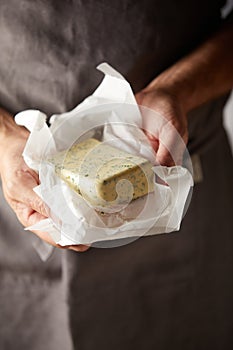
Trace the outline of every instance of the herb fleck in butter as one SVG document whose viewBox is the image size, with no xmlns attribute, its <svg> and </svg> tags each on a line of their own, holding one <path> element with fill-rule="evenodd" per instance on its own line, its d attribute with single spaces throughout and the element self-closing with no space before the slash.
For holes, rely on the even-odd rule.
<svg viewBox="0 0 233 350">
<path fill-rule="evenodd" d="M 91 205 L 98 206 L 110 206 L 113 204 L 119 204 L 136 199 L 149 193 L 154 190 L 154 174 L 152 170 L 152 164 L 147 160 L 141 157 L 135 156 L 94 139 L 89 139 L 78 144 L 76 144 L 66 151 L 60 152 L 51 159 L 48 160 L 55 165 L 56 174 L 60 177 L 74 190 L 85 198 Z"/>
</svg>

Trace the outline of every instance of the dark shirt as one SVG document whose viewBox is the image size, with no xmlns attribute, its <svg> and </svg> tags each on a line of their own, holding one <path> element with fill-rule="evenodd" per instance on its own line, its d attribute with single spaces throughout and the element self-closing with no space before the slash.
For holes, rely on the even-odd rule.
<svg viewBox="0 0 233 350">
<path fill-rule="evenodd" d="M 233 342 L 232 330 L 233 318 L 233 284 L 232 237 L 233 175 L 232 158 L 221 123 L 224 96 L 191 112 L 189 127 L 189 150 L 200 153 L 204 181 L 195 186 L 192 201 L 179 232 L 142 238 L 133 243 L 118 248 L 106 249 L 93 248 L 83 254 L 66 252 L 62 265 L 69 315 L 69 324 L 75 349 L 86 350 L 155 350 L 231 350 Z M 140 0 L 99 1 L 87 0 L 0 0 L 0 104 L 13 113 L 28 108 L 38 108 L 50 115 L 71 109 L 94 90 L 103 76 L 94 68 L 101 62 L 106 61 L 123 74 L 131 83 L 134 91 L 138 91 L 170 65 L 194 48 L 220 27 L 221 23 L 220 9 L 224 2 L 219 0 Z M 64 325 L 67 321 L 62 297 L 57 294 L 60 269 L 49 260 L 43 268 L 31 251 L 27 236 L 21 233 L 9 209 L 4 205 L 0 212 L 0 284 L 0 306 L 1 310 L 0 327 L 0 347 L 16 349 L 64 349 Z M 14 272 L 17 278 L 11 277 Z"/>
<path fill-rule="evenodd" d="M 221 23 L 220 9 L 224 2 L 219 0 L 204 1 L 198 0 L 193 1 L 181 0 L 177 1 L 163 0 L 129 0 L 109 1 L 105 0 L 95 1 L 91 0 L 77 1 L 65 0 L 61 1 L 53 0 L 46 1 L 40 0 L 2 0 L 0 4 L 0 104 L 10 111 L 14 113 L 27 108 L 38 108 L 50 115 L 54 113 L 64 112 L 72 108 L 93 91 L 99 83 L 102 76 L 95 68 L 99 63 L 106 61 L 129 79 L 135 91 L 141 89 L 162 71 L 203 41 L 209 34 L 218 29 Z"/>
</svg>

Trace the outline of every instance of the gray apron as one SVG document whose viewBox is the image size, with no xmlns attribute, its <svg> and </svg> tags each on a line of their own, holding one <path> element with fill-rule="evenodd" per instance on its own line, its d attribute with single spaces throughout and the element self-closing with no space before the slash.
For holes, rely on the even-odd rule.
<svg viewBox="0 0 233 350">
<path fill-rule="evenodd" d="M 222 123 L 222 109 L 227 97 L 222 97 L 190 113 L 189 120 L 189 149 L 192 154 L 197 154 L 201 163 L 203 180 L 195 186 L 191 204 L 179 232 L 163 235 L 142 238 L 128 245 L 110 249 L 92 249 L 82 254 L 57 250 L 46 262 L 42 262 L 32 246 L 32 234 L 25 232 L 5 202 L 0 191 L 0 349 L 40 349 L 91 350 L 140 349 L 231 350 L 233 345 L 233 263 L 232 259 L 233 237 L 233 168 L 232 157 Z M 63 112 L 72 108 L 95 89 L 103 76 L 94 69 L 99 62 L 106 61 L 121 72 L 130 81 L 136 93 L 157 75 L 200 43 L 220 25 L 220 8 L 224 1 L 186 1 L 152 0 L 140 1 L 122 0 L 117 2 L 101 1 L 47 1 L 8 0 L 0 2 L 0 104 L 12 113 L 28 108 L 38 108 L 49 114 Z"/>
</svg>

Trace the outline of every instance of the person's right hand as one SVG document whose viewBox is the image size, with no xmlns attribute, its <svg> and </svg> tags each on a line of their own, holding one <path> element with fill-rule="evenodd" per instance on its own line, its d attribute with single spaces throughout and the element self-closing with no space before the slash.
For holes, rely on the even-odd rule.
<svg viewBox="0 0 233 350">
<path fill-rule="evenodd" d="M 156 153 L 156 164 L 167 166 L 181 165 L 188 138 L 187 118 L 182 105 L 177 97 L 170 93 L 168 89 L 161 89 L 152 83 L 152 84 L 136 94 L 137 103 L 141 106 L 142 124 L 143 129 Z"/>
<path fill-rule="evenodd" d="M 0 173 L 4 195 L 7 201 L 17 216 L 22 225 L 26 227 L 30 226 L 48 217 L 48 212 L 44 203 L 36 194 L 33 190 L 33 188 L 40 184 L 38 174 L 28 167 L 24 161 L 22 155 L 29 133 L 26 129 L 15 124 L 15 123 L 9 114 L 2 110 L 0 110 L 0 137 L 1 141 L 0 148 Z M 34 231 L 35 234 L 48 243 L 54 246 L 62 248 L 54 242 L 48 233 L 39 231 Z M 86 250 L 90 247 L 82 245 L 64 247 L 81 252 Z"/>
</svg>

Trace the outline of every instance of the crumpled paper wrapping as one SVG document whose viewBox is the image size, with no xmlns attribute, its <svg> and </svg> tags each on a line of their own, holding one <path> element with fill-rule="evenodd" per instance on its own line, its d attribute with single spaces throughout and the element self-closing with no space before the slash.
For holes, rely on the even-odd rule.
<svg viewBox="0 0 233 350">
<path fill-rule="evenodd" d="M 58 152 L 67 149 L 76 141 L 95 136 L 107 143 L 133 154 L 142 156 L 154 163 L 155 155 L 145 135 L 140 128 L 142 120 L 140 112 L 129 84 L 120 74 L 107 64 L 103 63 L 97 67 L 106 75 L 102 82 L 92 95 L 87 98 L 73 110 L 67 113 L 52 116 L 50 120 L 51 126 L 46 125 L 46 115 L 36 110 L 23 111 L 16 115 L 15 120 L 17 124 L 25 126 L 31 132 L 23 153 L 24 160 L 29 167 L 39 172 L 40 184 L 34 190 L 44 201 L 50 209 L 50 217 L 28 228 L 30 230 L 38 230 L 48 232 L 56 243 L 63 246 L 77 244 L 90 244 L 94 242 L 115 240 L 123 238 L 166 233 L 179 230 L 186 200 L 193 183 L 192 176 L 186 168 L 179 166 L 170 167 L 154 166 L 153 171 L 167 184 L 155 183 L 153 193 L 131 202 L 121 211 L 110 215 L 102 216 L 80 196 L 70 189 L 66 183 L 56 176 L 53 166 L 48 164 L 47 159 Z"/>
</svg>

